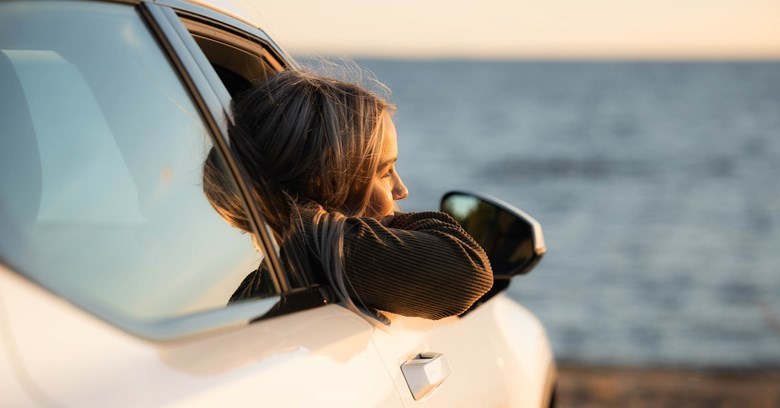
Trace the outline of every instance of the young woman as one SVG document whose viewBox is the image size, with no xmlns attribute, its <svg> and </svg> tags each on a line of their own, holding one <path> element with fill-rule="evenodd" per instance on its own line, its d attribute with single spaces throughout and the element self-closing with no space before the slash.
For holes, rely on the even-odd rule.
<svg viewBox="0 0 780 408">
<path fill-rule="evenodd" d="M 234 122 L 229 133 L 232 151 L 251 179 L 254 197 L 281 246 L 286 266 L 332 285 L 350 309 L 358 305 L 408 316 L 438 319 L 462 313 L 492 287 L 492 272 L 484 251 L 451 217 L 441 212 L 394 213 L 394 201 L 405 198 L 408 193 L 395 168 L 398 155 L 396 130 L 391 119 L 392 106 L 383 98 L 360 86 L 298 70 L 287 70 L 271 77 L 234 100 Z M 232 225 L 245 231 L 251 230 L 236 192 L 226 189 L 212 151 L 204 166 L 204 191 L 215 209 Z M 248 276 L 234 294 L 231 302 L 261 295 L 270 288 L 262 268 Z"/>
</svg>

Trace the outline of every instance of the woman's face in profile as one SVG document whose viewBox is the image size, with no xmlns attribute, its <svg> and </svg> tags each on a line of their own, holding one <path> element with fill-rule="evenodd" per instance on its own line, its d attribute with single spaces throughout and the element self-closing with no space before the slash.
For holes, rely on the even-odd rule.
<svg viewBox="0 0 780 408">
<path fill-rule="evenodd" d="M 389 114 L 385 111 L 382 117 L 383 141 L 380 152 L 379 166 L 371 184 L 371 196 L 370 209 L 371 215 L 380 218 L 394 213 L 394 201 L 403 199 L 408 195 L 408 191 L 402 181 L 395 168 L 395 163 L 398 157 L 397 139 L 397 135 L 395 127 Z"/>
</svg>

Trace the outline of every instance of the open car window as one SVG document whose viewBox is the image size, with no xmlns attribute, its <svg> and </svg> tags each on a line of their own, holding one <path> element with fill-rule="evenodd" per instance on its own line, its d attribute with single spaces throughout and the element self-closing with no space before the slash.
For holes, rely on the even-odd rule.
<svg viewBox="0 0 780 408">
<path fill-rule="evenodd" d="M 183 18 L 183 22 L 233 98 L 253 85 L 252 84 L 261 82 L 272 73 L 282 70 L 283 66 L 264 47 L 257 43 L 238 35 L 216 29 L 209 24 L 191 19 Z"/>
</svg>

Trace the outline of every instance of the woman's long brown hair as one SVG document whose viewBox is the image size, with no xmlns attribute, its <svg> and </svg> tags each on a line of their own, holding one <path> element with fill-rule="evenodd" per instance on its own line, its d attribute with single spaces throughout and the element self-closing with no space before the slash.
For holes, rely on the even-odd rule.
<svg viewBox="0 0 780 408">
<path fill-rule="evenodd" d="M 361 86 L 300 70 L 288 70 L 274 75 L 246 92 L 233 102 L 234 119 L 229 129 L 230 147 L 239 164 L 249 176 L 253 197 L 273 231 L 285 254 L 286 266 L 305 276 L 306 255 L 310 249 L 320 260 L 330 281 L 350 308 L 356 308 L 347 295 L 343 264 L 343 241 L 346 216 L 373 216 L 370 206 L 370 186 L 377 169 L 383 134 L 383 112 L 394 109 L 385 99 Z M 215 150 L 211 149 L 204 164 L 203 185 L 205 194 L 216 211 L 232 226 L 250 232 L 250 225 L 241 199 L 226 176 L 226 169 L 221 167 Z M 310 237 L 304 237 L 302 211 L 305 207 L 315 209 L 316 213 Z"/>
</svg>

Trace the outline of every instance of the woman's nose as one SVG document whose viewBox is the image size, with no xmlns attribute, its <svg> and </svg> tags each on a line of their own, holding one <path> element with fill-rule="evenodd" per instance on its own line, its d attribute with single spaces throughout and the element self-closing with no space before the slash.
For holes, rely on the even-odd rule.
<svg viewBox="0 0 780 408">
<path fill-rule="evenodd" d="M 394 186 L 392 191 L 393 195 L 393 200 L 402 200 L 408 196 L 408 191 L 406 187 L 400 177 L 396 172 L 396 176 L 394 182 Z"/>
</svg>

